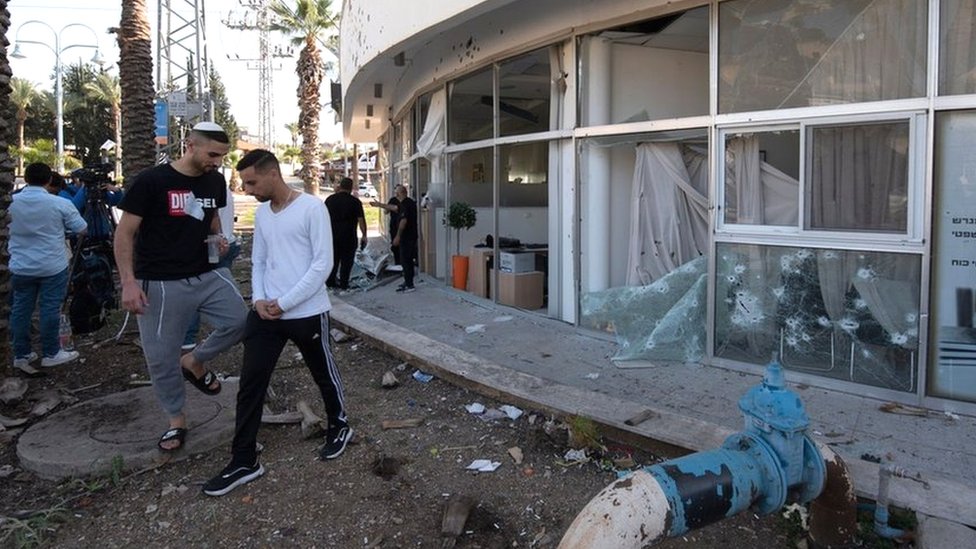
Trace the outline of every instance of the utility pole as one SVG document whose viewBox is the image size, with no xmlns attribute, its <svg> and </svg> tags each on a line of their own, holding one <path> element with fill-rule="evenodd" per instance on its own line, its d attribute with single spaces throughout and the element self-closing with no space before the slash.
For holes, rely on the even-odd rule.
<svg viewBox="0 0 976 549">
<path fill-rule="evenodd" d="M 157 163 L 169 161 L 175 153 L 182 153 L 185 130 L 200 121 L 213 121 L 213 108 L 209 87 L 209 61 L 207 56 L 204 0 L 158 0 L 158 24 L 156 65 L 157 69 L 156 128 L 157 152 Z"/>
<path fill-rule="evenodd" d="M 226 27 L 242 30 L 257 30 L 259 39 L 258 57 L 248 59 L 237 57 L 229 59 L 236 61 L 246 61 L 249 69 L 258 71 L 258 136 L 264 145 L 273 151 L 275 144 L 273 86 L 273 71 L 281 68 L 273 66 L 274 57 L 292 57 L 291 48 L 272 47 L 270 35 L 271 31 L 272 14 L 269 7 L 269 0 L 241 0 L 241 5 L 249 11 L 239 20 L 225 20 Z"/>
</svg>

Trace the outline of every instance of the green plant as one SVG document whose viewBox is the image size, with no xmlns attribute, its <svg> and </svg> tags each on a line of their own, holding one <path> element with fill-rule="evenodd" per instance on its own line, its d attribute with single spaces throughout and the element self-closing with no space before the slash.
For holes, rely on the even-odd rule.
<svg viewBox="0 0 976 549">
<path fill-rule="evenodd" d="M 576 449 L 591 449 L 606 452 L 606 447 L 602 444 L 599 430 L 595 422 L 583 416 L 572 416 L 566 421 L 569 432 L 569 447 Z"/>
<path fill-rule="evenodd" d="M 122 481 L 122 474 L 124 470 L 124 457 L 120 454 L 112 457 L 110 476 L 112 486 L 117 487 L 121 485 Z"/>
<path fill-rule="evenodd" d="M 473 207 L 464 202 L 453 202 L 450 206 L 444 219 L 444 224 L 449 227 L 455 230 L 456 255 L 460 255 L 460 231 L 472 228 L 477 223 L 477 214 Z"/>
</svg>

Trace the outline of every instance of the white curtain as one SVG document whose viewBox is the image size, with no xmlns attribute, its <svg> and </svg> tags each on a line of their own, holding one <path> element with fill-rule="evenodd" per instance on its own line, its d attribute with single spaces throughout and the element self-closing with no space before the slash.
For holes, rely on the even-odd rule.
<svg viewBox="0 0 976 549">
<path fill-rule="evenodd" d="M 810 179 L 807 184 L 811 198 L 809 223 L 811 228 L 833 230 L 865 230 L 891 232 L 904 232 L 907 226 L 908 138 L 908 123 L 900 122 L 885 124 L 814 128 L 811 133 L 813 138 L 808 158 Z"/>
<path fill-rule="evenodd" d="M 444 122 L 446 114 L 446 92 L 441 88 L 432 93 L 427 116 L 422 133 L 417 139 L 416 147 L 419 154 L 430 159 L 442 155 L 446 144 Z"/>
<path fill-rule="evenodd" d="M 830 45 L 817 62 L 782 101 L 778 107 L 835 104 L 924 96 L 926 76 L 927 18 L 928 2 L 921 0 L 872 0 Z"/>
<path fill-rule="evenodd" d="M 940 62 L 940 93 L 945 95 L 956 94 L 976 93 L 976 50 L 973 46 L 976 35 L 976 0 L 942 0 L 941 4 L 943 13 L 940 45 L 941 49 Z"/>
<path fill-rule="evenodd" d="M 681 265 L 702 255 L 707 245 L 707 196 L 693 185 L 678 143 L 642 143 L 637 146 L 631 206 L 631 225 L 626 283 L 631 286 L 648 284 L 662 277 Z"/>
</svg>

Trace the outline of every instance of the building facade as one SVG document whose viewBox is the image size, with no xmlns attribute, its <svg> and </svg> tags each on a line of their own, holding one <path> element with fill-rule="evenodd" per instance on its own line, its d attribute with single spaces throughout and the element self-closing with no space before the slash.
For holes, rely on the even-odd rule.
<svg viewBox="0 0 976 549">
<path fill-rule="evenodd" d="M 641 0 L 506 0 L 398 3 L 391 0 L 344 1 L 341 39 L 344 130 L 348 141 L 378 141 L 384 174 L 381 193 L 402 182 L 423 202 L 421 260 L 422 270 L 447 282 L 456 250 L 471 257 L 467 290 L 580 326 L 617 334 L 621 366 L 691 360 L 753 372 L 777 355 L 795 381 L 931 407 L 976 412 L 976 14 L 976 0 Z M 457 236 L 443 227 L 444 210 L 454 202 L 467 202 L 478 212 L 476 227 Z"/>
</svg>

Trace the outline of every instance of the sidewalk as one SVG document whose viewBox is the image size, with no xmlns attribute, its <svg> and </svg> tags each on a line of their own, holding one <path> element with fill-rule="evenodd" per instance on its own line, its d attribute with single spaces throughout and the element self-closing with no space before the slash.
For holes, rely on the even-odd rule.
<svg viewBox="0 0 976 549">
<path fill-rule="evenodd" d="M 563 415 L 584 415 L 605 426 L 612 437 L 640 437 L 695 451 L 717 448 L 728 435 L 743 428 L 737 400 L 762 379 L 758 376 L 695 364 L 662 366 L 640 369 L 619 369 L 609 361 L 617 345 L 567 324 L 500 305 L 448 287 L 422 275 L 413 294 L 396 294 L 394 282 L 333 299 L 332 319 L 419 368 L 462 385 L 516 404 Z M 892 478 L 889 495 L 893 504 L 931 516 L 976 526 L 976 488 L 970 478 L 976 463 L 976 421 L 973 417 L 934 413 L 924 417 L 881 412 L 882 401 L 813 387 L 791 386 L 802 398 L 811 422 L 814 438 L 842 456 L 853 475 L 858 496 L 876 498 L 879 464 L 862 458 L 886 460 L 918 476 L 920 480 Z M 646 409 L 654 413 L 651 418 L 633 427 L 623 423 Z"/>
</svg>

